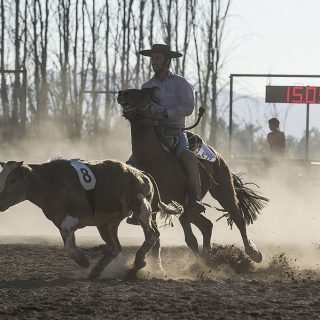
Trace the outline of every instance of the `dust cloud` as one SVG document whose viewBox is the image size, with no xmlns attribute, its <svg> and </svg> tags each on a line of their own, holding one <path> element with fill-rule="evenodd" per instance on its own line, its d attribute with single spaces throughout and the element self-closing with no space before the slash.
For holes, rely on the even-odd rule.
<svg viewBox="0 0 320 320">
<path fill-rule="evenodd" d="M 319 203 L 320 181 L 320 164 L 315 164 L 307 166 L 300 165 L 296 162 L 288 162 L 279 167 L 267 168 L 259 165 L 250 167 L 239 160 L 235 159 L 229 164 L 234 172 L 249 172 L 242 177 L 246 181 L 256 183 L 260 188 L 261 193 L 270 199 L 270 203 L 262 212 L 255 223 L 248 227 L 248 234 L 251 239 L 263 253 L 265 261 L 269 261 L 274 255 L 284 252 L 293 258 L 301 266 L 307 268 L 317 268 L 320 263 L 320 214 Z M 97 159 L 116 159 L 124 161 L 130 156 L 130 128 L 128 122 L 121 118 L 115 125 L 114 130 L 106 136 L 102 135 L 93 141 L 88 138 L 78 142 L 70 142 L 63 137 L 56 128 L 46 127 L 46 133 L 36 138 L 31 138 L 12 144 L 3 144 L 1 150 L 1 161 L 22 160 L 27 163 L 40 163 L 59 156 L 65 158 L 77 158 L 90 160 Z M 25 241 L 30 241 L 29 237 L 33 237 L 37 241 L 51 241 L 61 243 L 59 232 L 53 224 L 45 218 L 40 209 L 28 202 L 24 202 L 8 210 L 0 215 L 0 234 L 2 243 Z M 208 208 L 205 215 L 214 222 L 213 236 L 212 241 L 221 244 L 235 244 L 242 248 L 242 242 L 240 234 L 235 226 L 231 231 L 224 218 L 217 222 L 215 221 L 222 214 L 213 208 Z M 174 226 L 161 229 L 161 242 L 163 246 L 185 246 L 183 231 L 178 220 L 174 218 Z M 143 233 L 141 228 L 121 222 L 119 239 L 123 245 L 140 245 L 143 240 Z M 80 245 L 99 244 L 103 243 L 95 227 L 89 227 L 76 232 L 77 241 Z M 214 207 L 220 207 L 216 201 L 207 195 L 205 201 Z M 199 232 L 193 228 L 200 244 L 202 240 Z"/>
<path fill-rule="evenodd" d="M 261 166 L 257 168 L 241 168 L 241 164 L 235 165 L 233 169 L 237 172 L 246 170 L 250 172 L 242 177 L 247 181 L 258 184 L 263 195 L 270 199 L 268 206 L 264 209 L 256 222 L 248 228 L 248 233 L 250 237 L 263 252 L 265 257 L 271 258 L 274 254 L 279 254 L 285 251 L 290 256 L 301 266 L 308 268 L 317 268 L 320 261 L 320 253 L 319 249 L 320 237 L 320 212 L 319 203 L 320 181 L 320 165 L 316 164 L 306 164 L 302 161 L 291 161 L 289 160 L 281 164 L 276 164 L 271 167 L 265 166 Z"/>
</svg>

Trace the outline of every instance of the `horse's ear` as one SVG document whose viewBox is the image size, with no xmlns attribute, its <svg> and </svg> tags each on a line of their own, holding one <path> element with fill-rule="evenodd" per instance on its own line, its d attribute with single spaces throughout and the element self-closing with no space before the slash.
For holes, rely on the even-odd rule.
<svg viewBox="0 0 320 320">
<path fill-rule="evenodd" d="M 5 164 L 5 162 L 0 161 L 0 166 L 3 168 Z"/>
<path fill-rule="evenodd" d="M 9 161 L 6 163 L 15 167 L 15 168 L 20 167 L 22 166 L 23 162 L 24 161 Z"/>
<path fill-rule="evenodd" d="M 156 91 L 160 89 L 159 87 L 155 86 L 154 87 L 146 88 L 142 89 L 142 91 L 146 92 L 151 99 L 153 99 L 156 97 L 154 96 Z"/>
<path fill-rule="evenodd" d="M 23 165 L 23 161 L 19 161 L 21 162 L 17 162 L 18 167 L 21 167 Z"/>
</svg>

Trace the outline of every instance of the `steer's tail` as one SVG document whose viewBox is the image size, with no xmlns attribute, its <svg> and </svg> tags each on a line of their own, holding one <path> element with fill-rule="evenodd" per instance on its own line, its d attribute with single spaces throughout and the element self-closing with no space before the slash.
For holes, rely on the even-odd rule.
<svg viewBox="0 0 320 320">
<path fill-rule="evenodd" d="M 156 182 L 153 177 L 149 174 L 145 172 L 144 173 L 150 180 L 151 181 L 154 188 L 154 199 L 153 199 L 158 208 L 160 213 L 160 217 L 164 219 L 166 223 L 170 223 L 172 214 L 173 215 L 180 215 L 184 212 L 183 206 L 182 206 L 178 203 L 174 201 L 171 201 L 167 204 L 163 202 L 162 202 L 159 190 Z"/>
</svg>

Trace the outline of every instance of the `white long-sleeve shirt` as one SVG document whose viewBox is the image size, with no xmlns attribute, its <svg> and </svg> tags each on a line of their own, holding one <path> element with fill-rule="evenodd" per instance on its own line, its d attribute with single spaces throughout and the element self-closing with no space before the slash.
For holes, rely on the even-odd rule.
<svg viewBox="0 0 320 320">
<path fill-rule="evenodd" d="M 142 89 L 145 88 L 157 87 L 160 89 L 155 91 L 155 100 L 158 102 L 154 104 L 155 112 L 164 113 L 165 110 L 169 117 L 162 122 L 167 127 L 179 131 L 185 126 L 185 117 L 191 115 L 194 109 L 194 103 L 195 103 L 193 87 L 182 77 L 175 74 L 169 71 L 167 77 L 162 81 L 155 75 L 148 81 L 142 85 Z"/>
</svg>

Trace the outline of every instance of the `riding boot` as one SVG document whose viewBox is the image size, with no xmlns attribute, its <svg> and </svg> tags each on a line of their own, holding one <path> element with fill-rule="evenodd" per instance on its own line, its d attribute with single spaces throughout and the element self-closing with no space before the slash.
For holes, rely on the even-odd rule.
<svg viewBox="0 0 320 320">
<path fill-rule="evenodd" d="M 179 155 L 179 157 L 182 162 L 187 174 L 188 184 L 188 189 L 189 197 L 187 207 L 191 212 L 195 212 L 200 213 L 205 211 L 205 208 L 201 200 L 201 185 L 199 168 L 198 161 L 196 157 L 192 151 L 186 150 Z"/>
</svg>

